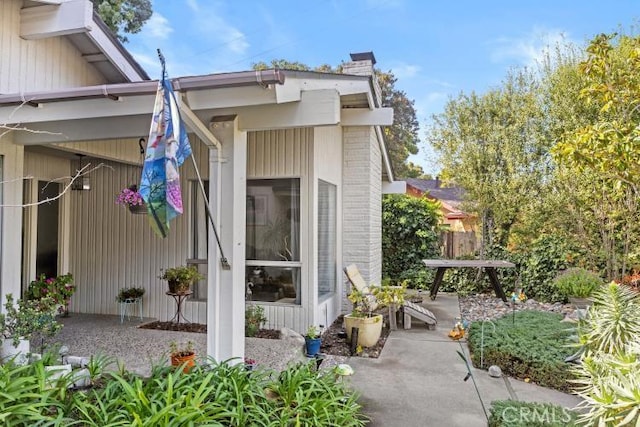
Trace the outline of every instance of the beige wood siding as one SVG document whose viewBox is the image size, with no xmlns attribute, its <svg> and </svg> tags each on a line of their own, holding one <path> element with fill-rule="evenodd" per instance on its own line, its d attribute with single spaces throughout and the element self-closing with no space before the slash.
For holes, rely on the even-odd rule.
<svg viewBox="0 0 640 427">
<path fill-rule="evenodd" d="M 138 137 L 134 139 L 125 139 L 103 140 L 67 143 L 54 143 L 52 145 L 61 150 L 74 153 L 82 154 L 93 157 L 125 163 L 137 165 L 141 164 L 142 160 L 138 142 Z"/>
<path fill-rule="evenodd" d="M 168 320 L 175 313 L 175 302 L 165 294 L 167 283 L 159 278 L 160 269 L 184 264 L 190 256 L 191 238 L 189 234 L 190 191 L 189 181 L 196 177 L 190 160 L 181 169 L 181 176 L 185 214 L 172 221 L 170 235 L 165 239 L 156 236 L 151 229 L 146 215 L 133 215 L 124 207 L 115 204 L 115 197 L 123 188 L 139 182 L 141 167 L 102 160 L 105 165 L 90 174 L 91 191 L 71 191 L 65 195 L 70 200 L 69 231 L 69 272 L 73 273 L 78 290 L 71 301 L 71 312 L 118 314 L 118 307 L 115 298 L 119 288 L 134 286 L 144 287 L 147 291 L 143 300 L 144 316 Z M 206 303 L 188 301 L 185 305 L 184 315 L 193 322 L 206 323 Z M 47 164 L 58 164 L 60 159 L 52 156 L 29 155 L 26 162 L 27 170 L 35 168 L 42 177 Z M 192 136 L 192 147 L 202 175 L 208 176 L 208 149 Z M 66 165 L 55 173 L 65 170 L 69 173 Z"/>
<path fill-rule="evenodd" d="M 293 129 L 268 131 L 248 132 L 248 151 L 247 178 L 301 177 L 307 173 L 309 160 L 308 153 L 313 140 L 313 128 L 304 128 L 302 129 Z"/>
<path fill-rule="evenodd" d="M 0 93 L 14 93 L 99 84 L 105 83 L 104 79 L 97 70 L 83 59 L 79 51 L 64 37 L 54 37 L 37 40 L 25 40 L 19 37 L 20 29 L 20 10 L 23 0 L 0 0 L 0 63 Z"/>
<path fill-rule="evenodd" d="M 277 329 L 286 326 L 299 332 L 303 333 L 313 321 L 313 284 L 309 279 L 309 260 L 312 255 L 308 249 L 310 208 L 309 197 L 311 189 L 309 177 L 311 156 L 313 152 L 314 128 L 298 128 L 294 129 L 248 132 L 247 137 L 248 148 L 247 165 L 247 179 L 266 178 L 299 177 L 301 188 L 301 261 L 301 306 L 270 303 L 258 303 L 264 307 L 267 320 L 267 327 Z"/>
</svg>

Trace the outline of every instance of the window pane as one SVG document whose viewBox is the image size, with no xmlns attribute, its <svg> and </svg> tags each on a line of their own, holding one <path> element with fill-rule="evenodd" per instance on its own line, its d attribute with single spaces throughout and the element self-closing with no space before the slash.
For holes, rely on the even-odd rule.
<svg viewBox="0 0 640 427">
<path fill-rule="evenodd" d="M 320 180 L 318 184 L 318 296 L 320 297 L 335 292 L 336 286 L 336 274 L 337 264 L 336 257 L 337 237 L 336 218 L 337 214 L 336 197 L 336 186 Z"/>
<path fill-rule="evenodd" d="M 300 304 L 300 267 L 246 266 L 246 273 L 247 282 L 246 293 L 246 300 L 273 302 L 296 304 Z"/>
<path fill-rule="evenodd" d="M 251 260 L 288 261 L 300 261 L 300 238 L 299 234 L 300 226 L 300 184 L 299 179 L 266 179 L 264 180 L 248 180 L 247 187 L 246 249 L 246 259 Z"/>
</svg>

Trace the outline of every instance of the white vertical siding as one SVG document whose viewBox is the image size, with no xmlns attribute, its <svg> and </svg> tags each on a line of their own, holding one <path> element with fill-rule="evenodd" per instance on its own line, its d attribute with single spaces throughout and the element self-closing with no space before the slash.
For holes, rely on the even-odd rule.
<svg viewBox="0 0 640 427">
<path fill-rule="evenodd" d="M 70 256 L 69 271 L 74 275 L 77 291 L 72 300 L 70 311 L 105 314 L 118 314 L 118 308 L 115 297 L 121 287 L 140 286 L 147 290 L 144 299 L 144 316 L 168 320 L 175 313 L 175 302 L 165 294 L 167 283 L 159 278 L 160 269 L 185 264 L 190 257 L 189 214 L 190 202 L 188 180 L 196 178 L 190 160 L 181 169 L 181 176 L 185 214 L 172 221 L 170 235 L 165 239 L 156 236 L 150 228 L 146 215 L 133 215 L 124 207 L 115 204 L 116 195 L 124 188 L 139 181 L 141 167 L 102 160 L 106 166 L 90 173 L 91 191 L 71 191 L 66 195 L 70 200 Z M 42 176 L 48 164 L 57 164 L 61 160 L 57 157 L 30 154 L 27 158 L 27 170 L 37 176 Z M 188 301 L 185 305 L 184 315 L 193 322 L 206 323 L 206 303 Z M 208 175 L 208 149 L 196 139 L 192 137 L 192 147 L 202 175 Z M 69 160 L 65 169 L 65 175 L 69 174 Z"/>
<path fill-rule="evenodd" d="M 20 29 L 20 11 L 23 1 L 19 0 L 0 0 L 0 62 L 0 93 L 16 93 L 24 91 L 35 91 L 105 83 L 104 79 L 97 70 L 83 59 L 79 51 L 64 37 L 54 37 L 37 40 L 25 40 L 19 37 Z"/>
<path fill-rule="evenodd" d="M 247 179 L 265 178 L 300 177 L 301 193 L 301 281 L 301 306 L 266 303 L 260 303 L 264 308 L 267 319 L 267 327 L 277 329 L 286 326 L 302 333 L 313 321 L 313 284 L 309 279 L 309 260 L 312 255 L 307 244 L 309 237 L 311 222 L 310 204 L 311 190 L 309 177 L 313 152 L 314 128 L 298 128 L 294 129 L 248 132 L 247 137 L 248 144 Z"/>
<path fill-rule="evenodd" d="M 341 296 L 343 292 L 342 253 L 342 176 L 343 154 L 342 129 L 339 125 L 332 127 L 319 127 L 314 130 L 314 168 L 312 188 L 313 213 L 312 230 L 309 245 L 312 249 L 312 261 L 310 265 L 311 273 L 311 280 L 314 285 L 314 305 L 315 309 L 313 323 L 316 325 L 330 323 L 337 317 L 341 309 Z M 336 231 L 337 235 L 336 246 L 336 293 L 320 303 L 317 298 L 317 289 L 318 241 L 316 237 L 318 233 L 318 182 L 319 178 L 336 186 L 336 208 L 337 214 Z"/>
</svg>

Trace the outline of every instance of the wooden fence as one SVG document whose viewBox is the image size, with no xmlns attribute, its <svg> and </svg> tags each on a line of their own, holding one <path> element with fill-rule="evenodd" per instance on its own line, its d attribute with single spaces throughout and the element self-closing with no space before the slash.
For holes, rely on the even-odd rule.
<svg viewBox="0 0 640 427">
<path fill-rule="evenodd" d="M 442 256 L 447 259 L 453 259 L 465 255 L 474 255 L 478 244 L 475 232 L 465 232 L 443 231 L 440 236 L 441 244 Z"/>
</svg>

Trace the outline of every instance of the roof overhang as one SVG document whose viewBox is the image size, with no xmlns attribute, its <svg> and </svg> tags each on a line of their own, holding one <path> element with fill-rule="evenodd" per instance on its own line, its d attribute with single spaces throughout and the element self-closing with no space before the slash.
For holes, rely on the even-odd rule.
<svg viewBox="0 0 640 427">
<path fill-rule="evenodd" d="M 325 80 L 324 86 L 311 77 L 304 82 L 289 79 L 281 70 L 265 70 L 180 78 L 172 80 L 189 127 L 196 133 L 209 127 L 212 117 L 223 115 L 237 115 L 239 128 L 246 131 L 334 125 L 351 126 L 371 126 L 390 125 L 394 119 L 391 108 L 347 108 L 342 103 L 342 97 L 354 94 L 365 88 L 357 86 L 358 79 Z M 99 140 L 114 138 L 138 137 L 147 134 L 157 88 L 158 81 L 95 86 L 25 94 L 0 95 L 0 123 L 17 124 L 29 130 L 14 133 L 14 143 L 26 145 L 36 145 L 60 142 Z"/>
<path fill-rule="evenodd" d="M 68 38 L 71 42 L 81 53 L 86 61 L 95 66 L 105 77 L 109 83 L 133 82 L 149 79 L 148 75 L 116 38 L 110 30 L 93 10 L 92 2 L 88 0 L 80 0 L 36 1 L 27 1 L 20 12 L 20 36 L 25 39 L 31 40 L 63 36 Z"/>
</svg>

